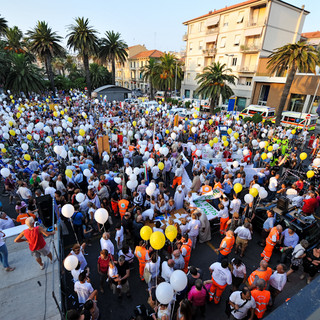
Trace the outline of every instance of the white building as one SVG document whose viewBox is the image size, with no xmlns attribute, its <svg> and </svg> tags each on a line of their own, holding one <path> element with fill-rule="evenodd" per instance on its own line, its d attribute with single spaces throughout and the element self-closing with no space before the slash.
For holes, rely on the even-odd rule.
<svg viewBox="0 0 320 320">
<path fill-rule="evenodd" d="M 286 44 L 299 41 L 305 18 L 309 12 L 280 0 L 250 0 L 235 5 L 212 11 L 200 17 L 184 22 L 187 27 L 187 32 L 182 38 L 186 42 L 185 76 L 182 86 L 181 95 L 187 98 L 197 98 L 194 92 L 197 87 L 196 76 L 202 72 L 204 68 L 214 62 L 218 62 L 226 64 L 238 78 L 236 86 L 231 86 L 237 98 L 237 104 L 239 108 L 244 107 L 250 103 L 253 78 L 256 74 L 259 58 L 268 57 L 273 50 Z"/>
</svg>

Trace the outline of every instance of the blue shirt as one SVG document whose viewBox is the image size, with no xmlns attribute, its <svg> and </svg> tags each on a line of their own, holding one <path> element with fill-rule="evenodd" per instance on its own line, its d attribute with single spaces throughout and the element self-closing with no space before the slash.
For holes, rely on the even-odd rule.
<svg viewBox="0 0 320 320">
<path fill-rule="evenodd" d="M 263 225 L 263 229 L 267 229 L 266 230 L 273 228 L 274 224 L 274 217 L 269 217 L 271 218 L 267 218 Z"/>
<path fill-rule="evenodd" d="M 233 187 L 232 186 L 232 185 L 227 184 L 229 183 L 224 183 L 223 185 L 224 193 L 229 194 L 230 194 L 231 191 Z"/>
<path fill-rule="evenodd" d="M 293 248 L 298 244 L 299 240 L 299 236 L 295 233 L 292 235 L 289 234 L 288 229 L 286 229 L 282 232 L 282 236 L 284 236 L 284 240 L 283 243 L 285 247 L 291 247 Z"/>
<path fill-rule="evenodd" d="M 81 226 L 82 224 L 82 220 L 83 216 L 81 212 L 75 212 L 72 217 L 73 223 L 74 225 Z"/>
</svg>

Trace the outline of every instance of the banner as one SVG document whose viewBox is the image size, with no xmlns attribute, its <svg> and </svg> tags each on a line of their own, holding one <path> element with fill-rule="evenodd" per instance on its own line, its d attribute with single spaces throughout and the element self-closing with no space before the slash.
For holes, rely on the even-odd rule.
<svg viewBox="0 0 320 320">
<path fill-rule="evenodd" d="M 211 220 L 218 217 L 218 210 L 216 209 L 210 204 L 206 201 L 200 200 L 194 200 L 194 203 L 196 206 L 201 212 L 202 213 L 206 215 L 208 220 L 210 221 Z"/>
</svg>

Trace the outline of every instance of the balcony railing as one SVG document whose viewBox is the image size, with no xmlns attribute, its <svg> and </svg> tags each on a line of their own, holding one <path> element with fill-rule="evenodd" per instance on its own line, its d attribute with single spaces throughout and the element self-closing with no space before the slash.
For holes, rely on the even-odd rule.
<svg viewBox="0 0 320 320">
<path fill-rule="evenodd" d="M 219 32 L 219 28 L 210 28 L 206 30 L 206 33 L 207 35 L 216 34 Z"/>
<path fill-rule="evenodd" d="M 257 21 L 255 22 L 251 21 L 247 22 L 246 26 L 249 27 L 256 27 L 263 26 L 266 22 L 266 20 L 262 21 Z"/>
<path fill-rule="evenodd" d="M 189 40 L 188 39 L 188 35 L 186 32 L 183 36 L 182 40 L 185 41 Z"/>
<path fill-rule="evenodd" d="M 203 50 L 204 57 L 205 56 L 214 56 L 212 55 L 216 54 L 217 49 L 215 48 L 209 48 L 211 49 L 207 49 Z"/>
<path fill-rule="evenodd" d="M 237 70 L 238 72 L 243 73 L 255 73 L 256 71 L 257 70 L 253 67 L 249 67 L 243 66 L 245 67 L 238 67 Z"/>
<path fill-rule="evenodd" d="M 240 47 L 240 51 L 246 53 L 250 53 L 259 52 L 261 49 L 261 44 L 257 44 L 255 45 L 241 45 Z"/>
</svg>

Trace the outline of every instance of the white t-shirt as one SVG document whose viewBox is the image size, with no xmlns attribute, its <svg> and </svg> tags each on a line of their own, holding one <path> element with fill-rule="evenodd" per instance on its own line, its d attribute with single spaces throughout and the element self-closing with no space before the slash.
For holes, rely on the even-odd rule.
<svg viewBox="0 0 320 320">
<path fill-rule="evenodd" d="M 231 260 L 231 261 L 233 269 L 232 273 L 233 273 L 234 276 L 240 278 L 244 278 L 244 277 L 246 274 L 246 267 L 243 263 L 239 266 L 237 266 L 233 263 L 234 259 Z"/>
<path fill-rule="evenodd" d="M 231 210 L 232 215 L 234 213 L 238 213 L 240 209 L 241 204 L 241 200 L 239 199 L 233 199 L 231 202 L 230 208 Z"/>
<path fill-rule="evenodd" d="M 271 276 L 269 280 L 269 285 L 270 285 L 274 288 L 280 291 L 282 291 L 287 281 L 287 277 L 286 273 L 280 274 L 276 271 L 271 275 Z"/>
<path fill-rule="evenodd" d="M 228 208 L 226 207 L 223 208 L 225 209 L 220 209 L 218 213 L 218 217 L 221 218 L 227 218 L 229 217 Z"/>
<path fill-rule="evenodd" d="M 77 294 L 79 303 L 85 303 L 87 299 L 88 299 L 90 295 L 94 290 L 91 284 L 91 283 L 86 282 L 84 283 L 80 283 L 80 281 L 77 281 L 74 286 L 74 290 Z"/>
<path fill-rule="evenodd" d="M 7 216 L 6 218 L 8 219 L 1 219 L 0 217 L 0 229 L 3 230 L 14 227 L 15 226 L 13 220 L 9 217 Z"/>
<path fill-rule="evenodd" d="M 158 259 L 156 263 L 154 263 L 151 261 L 146 264 L 146 266 L 147 270 L 151 273 L 151 277 L 154 278 L 159 275 L 160 271 L 160 257 L 158 257 Z"/>
<path fill-rule="evenodd" d="M 165 260 L 162 264 L 162 269 L 161 276 L 166 282 L 170 282 L 170 277 L 174 270 L 173 268 L 168 266 L 168 262 L 166 261 Z"/>
<path fill-rule="evenodd" d="M 241 227 L 237 227 L 237 228 L 234 232 L 238 237 L 244 240 L 251 240 L 252 238 L 251 233 L 249 229 L 244 227 L 245 226 L 239 226 Z"/>
<path fill-rule="evenodd" d="M 100 241 L 101 250 L 105 249 L 112 255 L 114 255 L 114 246 L 110 239 L 106 240 L 103 238 L 101 238 Z"/>
<path fill-rule="evenodd" d="M 242 307 L 237 310 L 232 309 L 231 314 L 237 319 L 242 319 L 246 317 L 248 313 L 248 311 L 252 308 L 256 308 L 256 303 L 253 297 L 251 295 L 251 299 Z M 235 291 L 230 295 L 229 300 L 233 303 L 239 306 L 243 305 L 244 304 L 246 300 L 243 300 L 241 296 L 241 291 Z"/>
<path fill-rule="evenodd" d="M 124 239 L 124 230 L 122 225 L 119 231 L 118 229 L 116 232 L 115 239 L 115 240 L 118 244 L 118 240 L 119 238 L 119 242 L 122 243 Z"/>
<path fill-rule="evenodd" d="M 230 270 L 227 268 L 223 268 L 221 267 L 221 263 L 217 262 L 214 262 L 210 267 L 211 270 L 213 270 L 212 275 L 213 280 L 222 286 L 226 284 L 230 285 L 232 282 L 232 276 Z"/>
<path fill-rule="evenodd" d="M 82 251 L 84 250 L 81 248 L 79 253 L 77 254 L 72 250 L 71 249 L 71 254 L 77 257 L 77 258 L 80 263 L 80 269 L 83 270 L 84 270 L 87 265 L 87 262 L 84 256 Z"/>
<path fill-rule="evenodd" d="M 199 233 L 200 226 L 201 224 L 199 220 L 193 219 L 188 223 L 189 236 L 197 236 Z"/>
<path fill-rule="evenodd" d="M 277 179 L 275 177 L 271 177 L 273 178 L 270 178 L 269 185 L 269 190 L 273 192 L 277 191 L 277 187 L 278 183 Z"/>
</svg>

